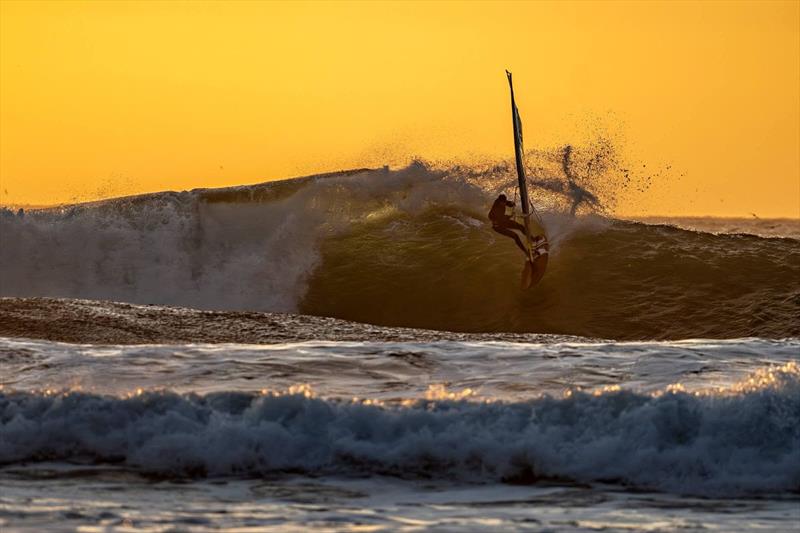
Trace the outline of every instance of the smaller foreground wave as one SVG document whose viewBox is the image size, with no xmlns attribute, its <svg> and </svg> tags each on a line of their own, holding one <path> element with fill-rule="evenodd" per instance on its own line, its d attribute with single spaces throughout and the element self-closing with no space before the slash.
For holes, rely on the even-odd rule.
<svg viewBox="0 0 800 533">
<path fill-rule="evenodd" d="M 617 483 L 634 487 L 688 494 L 726 497 L 800 491 L 800 369 L 792 364 L 759 375 L 726 392 L 701 396 L 672 390 L 653 396 L 618 390 L 596 395 L 578 392 L 564 398 L 547 397 L 520 403 L 421 400 L 392 406 L 314 398 L 306 391 L 286 395 L 226 392 L 204 395 L 147 392 L 125 398 L 70 392 L 55 395 L 25 392 L 0 394 L 0 465 L 37 461 L 119 463 L 144 474 L 175 478 L 203 476 L 260 476 L 291 472 L 318 475 L 381 475 L 474 482 L 534 482 L 544 479 Z"/>
</svg>

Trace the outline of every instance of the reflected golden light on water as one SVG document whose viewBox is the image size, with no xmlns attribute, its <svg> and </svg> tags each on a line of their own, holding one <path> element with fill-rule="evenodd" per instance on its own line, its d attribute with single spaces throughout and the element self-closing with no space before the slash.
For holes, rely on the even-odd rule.
<svg viewBox="0 0 800 533">
<path fill-rule="evenodd" d="M 470 388 L 465 388 L 459 391 L 454 391 L 452 392 L 448 391 L 445 384 L 434 384 L 429 386 L 427 391 L 425 392 L 424 396 L 426 400 L 447 400 L 460 401 L 475 396 L 476 392 Z"/>
<path fill-rule="evenodd" d="M 779 365 L 773 365 L 757 370 L 741 380 L 728 385 L 708 387 L 700 386 L 690 388 L 682 382 L 672 383 L 658 390 L 646 392 L 625 388 L 618 384 L 606 385 L 592 389 L 577 387 L 565 388 L 561 394 L 562 398 L 569 399 L 581 394 L 598 397 L 627 391 L 656 398 L 668 395 L 690 395 L 698 397 L 727 397 L 754 393 L 782 386 L 790 378 L 800 379 L 800 364 L 794 361 Z M 479 403 L 490 403 L 511 401 L 503 398 L 482 396 L 476 389 L 470 387 L 450 389 L 446 383 L 431 383 L 424 391 L 404 393 L 407 397 L 386 399 L 352 396 L 344 398 L 317 394 L 310 383 L 298 383 L 281 390 L 263 388 L 257 393 L 263 397 L 302 396 L 307 399 L 335 400 L 368 406 L 385 407 L 397 406 L 412 407 L 439 402 L 464 401 Z M 67 387 L 48 387 L 30 391 L 47 396 L 67 396 L 74 393 L 92 393 L 92 389 L 85 389 L 80 383 Z M 134 389 L 119 393 L 119 397 L 131 399 L 150 393 L 170 392 L 167 387 L 150 388 L 139 386 Z M 0 392 L 7 391 L 7 387 L 0 385 Z M 539 394 L 528 399 L 535 399 L 547 394 Z"/>
<path fill-rule="evenodd" d="M 309 384 L 303 383 L 301 384 L 293 385 L 289 387 L 287 394 L 290 395 L 301 395 L 307 398 L 311 398 L 315 396 Z"/>
<path fill-rule="evenodd" d="M 788 376 L 795 376 L 800 377 L 800 365 L 794 360 L 783 365 L 777 366 L 773 366 L 761 369 L 750 375 L 747 379 L 735 384 L 729 389 L 731 394 L 742 394 L 755 392 L 773 387 L 779 384 Z"/>
<path fill-rule="evenodd" d="M 601 396 L 609 393 L 613 393 L 621 391 L 622 389 L 620 385 L 607 385 L 591 392 L 595 396 Z"/>
</svg>

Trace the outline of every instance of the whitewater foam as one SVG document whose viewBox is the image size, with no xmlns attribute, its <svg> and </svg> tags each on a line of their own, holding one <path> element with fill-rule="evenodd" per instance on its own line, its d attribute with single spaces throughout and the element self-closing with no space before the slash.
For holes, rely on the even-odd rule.
<svg viewBox="0 0 800 533">
<path fill-rule="evenodd" d="M 676 391 L 650 396 L 622 390 L 597 394 L 577 392 L 563 399 L 549 397 L 518 403 L 422 400 L 403 406 L 380 406 L 314 398 L 308 392 L 258 395 L 230 392 L 204 395 L 144 392 L 125 399 L 72 392 L 63 394 L 0 393 L 0 463 L 7 465 L 30 461 L 55 460 L 122 464 L 148 474 L 171 477 L 258 475 L 287 472 L 348 475 L 374 474 L 473 481 L 533 482 L 551 478 L 586 482 L 611 481 L 637 487 L 700 495 L 732 496 L 800 490 L 800 373 L 795 365 L 787 365 L 758 387 L 732 394 L 696 395 Z"/>
<path fill-rule="evenodd" d="M 285 192 L 286 182 L 226 190 L 202 190 L 180 193 L 162 193 L 34 212 L 21 216 L 0 216 L 0 292 L 7 296 L 38 296 L 77 297 L 187 306 L 200 308 L 296 311 L 307 279 L 319 262 L 318 246 L 320 239 L 346 231 L 354 223 L 392 218 L 399 212 L 414 213 L 432 206 L 481 206 L 485 199 L 483 191 L 458 178 L 442 185 L 443 173 L 431 171 L 420 163 L 400 170 L 365 171 L 301 179 Z"/>
</svg>

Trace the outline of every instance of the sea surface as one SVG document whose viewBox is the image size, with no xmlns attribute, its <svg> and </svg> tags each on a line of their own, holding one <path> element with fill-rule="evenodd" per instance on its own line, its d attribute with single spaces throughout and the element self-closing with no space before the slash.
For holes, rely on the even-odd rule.
<svg viewBox="0 0 800 533">
<path fill-rule="evenodd" d="M 533 291 L 518 290 L 522 263 L 513 243 L 492 232 L 483 221 L 492 197 L 513 182 L 508 168 L 435 170 L 418 163 L 403 169 L 352 171 L 252 186 L 148 195 L 24 212 L 0 210 L 0 529 L 4 531 L 263 531 L 267 530 L 460 531 L 532 530 L 537 531 L 797 531 L 800 526 L 800 221 L 750 219 L 618 219 L 577 203 L 567 188 L 542 181 L 534 189 L 553 248 L 547 275 Z"/>
</svg>

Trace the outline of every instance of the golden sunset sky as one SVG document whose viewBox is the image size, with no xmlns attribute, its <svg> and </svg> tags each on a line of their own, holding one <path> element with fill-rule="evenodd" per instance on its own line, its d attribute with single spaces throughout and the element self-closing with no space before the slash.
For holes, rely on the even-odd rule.
<svg viewBox="0 0 800 533">
<path fill-rule="evenodd" d="M 626 158 L 663 171 L 650 190 L 621 202 L 618 213 L 800 217 L 800 1 L 782 2 L 597 2 L 465 3 L 77 2 L 0 2 L 0 204 L 49 204 L 160 190 L 235 185 L 351 167 L 404 163 L 413 155 L 435 160 L 511 157 L 513 146 L 504 68 L 512 70 L 528 148 L 580 144 L 599 129 L 613 134 Z"/>
</svg>

